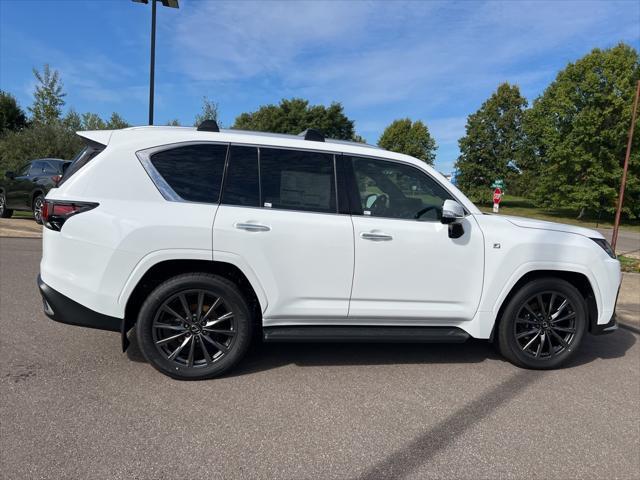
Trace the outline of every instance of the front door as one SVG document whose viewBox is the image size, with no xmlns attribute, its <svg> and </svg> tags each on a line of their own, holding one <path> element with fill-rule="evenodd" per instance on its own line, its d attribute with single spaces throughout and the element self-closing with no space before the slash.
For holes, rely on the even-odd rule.
<svg viewBox="0 0 640 480">
<path fill-rule="evenodd" d="M 30 198 L 29 198 L 32 187 L 32 182 L 30 176 L 31 162 L 20 167 L 20 169 L 16 172 L 14 178 L 7 181 L 6 196 L 7 208 L 12 208 L 21 209 L 30 208 Z"/>
<path fill-rule="evenodd" d="M 333 154 L 272 148 L 239 146 L 231 145 L 221 205 L 215 219 L 213 235 L 214 260 L 230 253 L 242 259 L 247 268 L 252 269 L 265 292 L 269 302 L 263 316 L 263 325 L 310 324 L 346 320 L 353 273 L 353 233 L 350 215 L 337 213 L 337 203 Z"/>
<path fill-rule="evenodd" d="M 355 249 L 355 265 L 353 287 L 348 320 L 386 324 L 423 325 L 471 320 L 476 312 L 482 291 L 484 261 L 483 236 L 471 214 L 461 221 L 465 233 L 458 238 L 450 238 L 448 226 L 440 223 L 443 201 L 454 197 L 428 174 L 414 166 L 390 161 L 344 156 L 345 161 L 352 164 L 358 192 L 352 198 L 361 205 L 356 205 L 353 217 Z"/>
</svg>

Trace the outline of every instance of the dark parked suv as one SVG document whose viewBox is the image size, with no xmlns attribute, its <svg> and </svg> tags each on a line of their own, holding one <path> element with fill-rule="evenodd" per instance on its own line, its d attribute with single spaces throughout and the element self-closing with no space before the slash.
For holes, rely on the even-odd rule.
<svg viewBox="0 0 640 480">
<path fill-rule="evenodd" d="M 71 162 L 60 159 L 47 158 L 34 160 L 24 165 L 16 172 L 8 171 L 5 175 L 6 179 L 0 180 L 0 218 L 10 218 L 14 210 L 32 211 L 37 222 L 42 224 L 41 212 L 45 196 L 50 189 L 56 186 L 64 172 Z"/>
</svg>

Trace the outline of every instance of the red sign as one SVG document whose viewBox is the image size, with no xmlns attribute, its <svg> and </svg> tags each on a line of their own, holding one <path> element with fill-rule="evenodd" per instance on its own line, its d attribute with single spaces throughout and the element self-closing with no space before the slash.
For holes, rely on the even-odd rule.
<svg viewBox="0 0 640 480">
<path fill-rule="evenodd" d="M 502 195 L 502 191 L 500 188 L 496 188 L 494 191 L 493 196 L 493 200 L 494 204 L 499 204 L 501 200 Z"/>
</svg>

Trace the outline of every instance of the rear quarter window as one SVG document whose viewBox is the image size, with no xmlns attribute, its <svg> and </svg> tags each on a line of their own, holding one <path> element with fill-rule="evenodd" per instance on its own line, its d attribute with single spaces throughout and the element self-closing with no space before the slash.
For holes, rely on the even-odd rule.
<svg viewBox="0 0 640 480">
<path fill-rule="evenodd" d="M 217 203 L 219 199 L 227 150 L 227 145 L 213 144 L 202 144 L 198 145 L 187 145 L 164 150 L 151 155 L 150 161 L 157 172 L 169 186 L 182 200 L 205 203 Z"/>
</svg>

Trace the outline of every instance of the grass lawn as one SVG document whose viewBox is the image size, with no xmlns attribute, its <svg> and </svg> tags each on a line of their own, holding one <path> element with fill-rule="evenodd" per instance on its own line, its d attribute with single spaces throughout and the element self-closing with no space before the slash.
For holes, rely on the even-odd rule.
<svg viewBox="0 0 640 480">
<path fill-rule="evenodd" d="M 640 273 L 640 260 L 622 255 L 618 255 L 618 259 L 621 265 L 621 269 L 623 272 L 627 272 Z"/>
<path fill-rule="evenodd" d="M 531 201 L 525 198 L 505 195 L 500 204 L 500 214 L 527 217 L 581 226 L 589 228 L 613 228 L 613 217 L 603 214 L 601 219 L 589 217 L 579 220 L 576 218 L 577 214 L 574 210 L 560 209 L 553 210 L 538 208 L 533 205 Z M 620 228 L 631 231 L 640 232 L 640 221 L 634 219 L 634 221 L 622 223 Z M 492 212 L 492 205 L 477 205 L 484 212 Z"/>
</svg>

